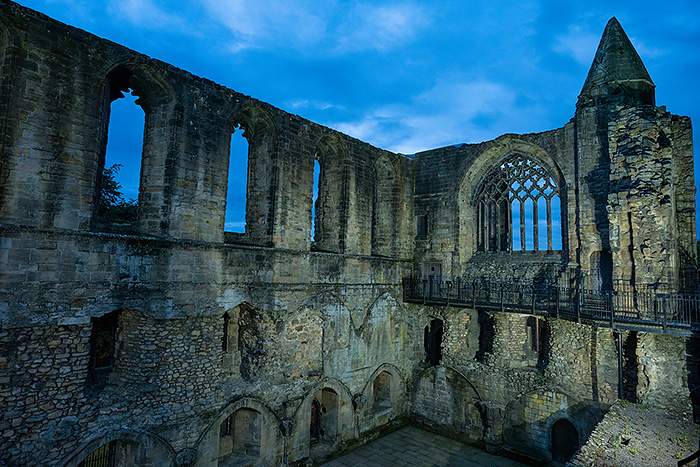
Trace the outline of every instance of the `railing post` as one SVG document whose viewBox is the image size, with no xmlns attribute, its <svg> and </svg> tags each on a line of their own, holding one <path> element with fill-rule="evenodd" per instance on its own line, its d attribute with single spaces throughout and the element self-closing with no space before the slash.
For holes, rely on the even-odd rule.
<svg viewBox="0 0 700 467">
<path fill-rule="evenodd" d="M 505 283 L 501 282 L 500 287 L 500 306 L 501 312 L 504 312 L 504 284 Z"/>
<path fill-rule="evenodd" d="M 667 310 L 668 306 L 666 304 L 666 298 L 664 297 L 663 315 L 663 319 L 662 328 L 664 334 L 666 334 L 667 330 Z"/>
<path fill-rule="evenodd" d="M 476 282 L 474 281 L 472 281 L 472 309 L 476 309 L 475 306 L 476 296 L 475 298 L 476 290 Z"/>
<path fill-rule="evenodd" d="M 577 315 L 577 322 L 580 323 L 581 321 L 581 309 L 583 305 L 583 289 L 581 285 L 580 284 L 578 290 L 577 311 L 576 309 Z"/>
<path fill-rule="evenodd" d="M 607 296 L 609 304 L 610 315 L 610 319 L 611 329 L 615 330 L 614 323 L 614 309 L 613 304 L 612 291 L 607 291 Z"/>
<path fill-rule="evenodd" d="M 450 307 L 449 306 L 450 301 L 451 285 L 451 281 L 447 281 L 446 286 L 447 284 L 447 301 L 446 306 Z"/>
</svg>

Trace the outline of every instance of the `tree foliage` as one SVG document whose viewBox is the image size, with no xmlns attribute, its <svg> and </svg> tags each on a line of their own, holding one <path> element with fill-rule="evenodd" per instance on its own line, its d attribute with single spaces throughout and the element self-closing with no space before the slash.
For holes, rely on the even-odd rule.
<svg viewBox="0 0 700 467">
<path fill-rule="evenodd" d="M 104 222 L 112 224 L 127 224 L 137 220 L 137 201 L 133 199 L 125 199 L 122 192 L 122 185 L 116 180 L 116 176 L 122 167 L 122 164 L 115 164 L 110 167 L 104 167 L 102 177 L 102 185 L 98 209 L 98 216 Z"/>
</svg>

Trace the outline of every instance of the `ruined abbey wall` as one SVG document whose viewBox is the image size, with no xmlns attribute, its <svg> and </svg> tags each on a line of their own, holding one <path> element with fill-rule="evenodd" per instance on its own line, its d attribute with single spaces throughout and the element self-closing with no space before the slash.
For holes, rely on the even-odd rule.
<svg viewBox="0 0 700 467">
<path fill-rule="evenodd" d="M 551 459 L 551 430 L 560 419 L 574 424 L 582 442 L 618 394 L 616 331 L 551 317 L 419 304 L 405 300 L 402 279 L 412 275 L 448 278 L 488 276 L 524 280 L 579 277 L 571 272 L 595 269 L 590 257 L 601 249 L 611 251 L 616 279 L 641 286 L 654 282 L 677 286 L 691 276 L 696 254 L 690 120 L 650 107 L 608 111 L 604 133 L 593 111 L 581 106 L 575 119 L 560 129 L 532 135 L 505 135 L 491 142 L 432 150 L 410 157 L 385 151 L 8 2 L 0 8 L 0 464 L 76 466 L 108 445 L 118 465 L 300 465 L 319 460 L 406 423 L 415 423 L 496 452 Z M 549 174 L 561 200 L 561 248 L 550 247 L 546 232 L 537 251 L 506 251 L 510 239 L 501 220 L 485 226 L 479 191 L 497 168 L 514 158 Z M 133 88 L 146 115 L 137 221 L 116 227 L 97 216 L 111 102 Z M 625 330 L 625 387 L 630 399 L 661 406 L 688 406 L 686 338 Z M 243 131 L 250 146 L 245 234 L 223 232 L 230 139 L 233 131 Z M 314 159 L 322 164 L 315 232 L 311 233 Z M 594 176 L 602 158 L 610 169 L 604 183 Z M 99 343 L 109 335 L 111 347 Z"/>
</svg>

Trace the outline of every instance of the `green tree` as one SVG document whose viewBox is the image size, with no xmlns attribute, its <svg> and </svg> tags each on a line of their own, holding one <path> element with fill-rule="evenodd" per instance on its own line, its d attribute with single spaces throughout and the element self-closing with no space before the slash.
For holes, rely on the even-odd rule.
<svg viewBox="0 0 700 467">
<path fill-rule="evenodd" d="M 137 220 L 137 201 L 133 199 L 126 200 L 123 195 L 121 185 L 115 178 L 123 164 L 115 164 L 108 168 L 104 167 L 102 177 L 102 185 L 98 209 L 98 217 L 104 222 L 112 224 L 127 224 Z"/>
</svg>

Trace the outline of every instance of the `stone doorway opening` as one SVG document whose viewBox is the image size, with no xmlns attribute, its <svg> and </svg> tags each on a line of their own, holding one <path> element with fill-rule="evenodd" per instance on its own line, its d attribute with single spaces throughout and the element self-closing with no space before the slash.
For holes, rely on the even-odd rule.
<svg viewBox="0 0 700 467">
<path fill-rule="evenodd" d="M 321 459 L 326 457 L 335 450 L 336 446 L 339 441 L 338 425 L 339 413 L 339 396 L 337 392 L 330 388 L 323 388 L 312 401 L 311 406 L 309 438 L 312 459 Z"/>
<path fill-rule="evenodd" d="M 561 419 L 554 423 L 552 427 L 552 461 L 564 464 L 570 460 L 579 448 L 579 433 L 571 422 L 565 419 Z"/>
<path fill-rule="evenodd" d="M 426 361 L 432 366 L 436 366 L 440 364 L 442 357 L 443 321 L 436 318 L 431 320 L 429 326 L 426 326 L 424 330 L 424 347 L 426 355 Z"/>
</svg>

